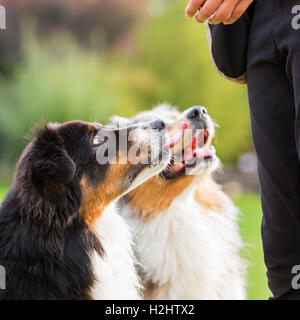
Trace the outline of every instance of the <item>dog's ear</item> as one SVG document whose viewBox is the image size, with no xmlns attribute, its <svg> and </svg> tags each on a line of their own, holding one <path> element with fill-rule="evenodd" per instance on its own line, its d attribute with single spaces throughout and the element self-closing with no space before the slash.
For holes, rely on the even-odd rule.
<svg viewBox="0 0 300 320">
<path fill-rule="evenodd" d="M 76 166 L 75 164 L 65 149 L 64 142 L 62 138 L 55 127 L 44 126 L 46 127 L 38 130 L 35 137 L 32 142 L 32 148 L 29 153 L 32 163 L 30 164 L 32 172 L 33 178 L 45 182 L 65 184 L 73 180 L 76 172 Z"/>
<path fill-rule="evenodd" d="M 153 110 L 155 112 L 159 112 L 157 113 L 164 112 L 162 113 L 167 112 L 178 112 L 178 109 L 174 106 L 170 105 L 172 104 L 165 103 L 161 103 L 163 104 L 160 104 L 154 107 Z"/>
<path fill-rule="evenodd" d="M 129 122 L 129 119 L 124 117 L 120 117 L 120 116 L 115 115 L 110 118 L 110 124 L 115 127 L 124 127 L 128 126 Z"/>
</svg>

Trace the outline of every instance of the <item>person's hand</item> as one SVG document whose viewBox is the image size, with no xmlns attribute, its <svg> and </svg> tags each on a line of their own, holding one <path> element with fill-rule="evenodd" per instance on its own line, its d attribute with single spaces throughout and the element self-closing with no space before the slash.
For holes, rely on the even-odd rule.
<svg viewBox="0 0 300 320">
<path fill-rule="evenodd" d="M 186 16 L 191 19 L 194 15 L 197 22 L 202 23 L 208 19 L 209 23 L 216 24 L 223 22 L 225 24 L 232 24 L 238 20 L 254 0 L 190 0 L 186 8 Z M 200 10 L 197 14 L 198 8 Z"/>
</svg>

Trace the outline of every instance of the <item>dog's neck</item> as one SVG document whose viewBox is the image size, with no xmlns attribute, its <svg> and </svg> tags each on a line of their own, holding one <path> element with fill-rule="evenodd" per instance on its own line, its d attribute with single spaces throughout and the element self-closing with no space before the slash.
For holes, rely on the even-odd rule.
<svg viewBox="0 0 300 320">
<path fill-rule="evenodd" d="M 195 176 L 185 176 L 175 180 L 164 180 L 157 176 L 146 182 L 142 185 L 131 192 L 126 196 L 126 201 L 130 206 L 135 214 L 136 214 L 144 221 L 149 221 L 158 214 L 163 211 L 170 207 L 174 199 L 178 197 L 195 180 Z"/>
<path fill-rule="evenodd" d="M 129 202 L 122 211 L 122 215 L 130 221 L 132 230 L 134 230 L 136 242 L 136 253 L 141 265 L 141 273 L 145 289 L 145 298 L 154 299 L 195 299 L 244 298 L 242 262 L 239 257 L 239 251 L 242 245 L 235 222 L 237 211 L 231 201 L 220 189 L 210 176 L 201 179 L 198 183 L 193 180 L 171 203 L 167 208 L 154 215 L 146 221 L 136 214 Z M 155 195 L 151 194 L 155 203 Z"/>
</svg>

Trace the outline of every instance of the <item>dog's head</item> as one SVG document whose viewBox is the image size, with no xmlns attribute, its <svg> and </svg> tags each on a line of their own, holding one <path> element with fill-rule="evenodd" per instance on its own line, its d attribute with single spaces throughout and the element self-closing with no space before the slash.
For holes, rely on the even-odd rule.
<svg viewBox="0 0 300 320">
<path fill-rule="evenodd" d="M 115 123 L 126 123 L 131 125 L 140 121 L 152 121 L 158 118 L 163 119 L 166 124 L 168 135 L 172 137 L 166 145 L 172 150 L 172 158 L 168 166 L 154 179 L 148 181 L 132 192 L 126 197 L 132 207 L 134 207 L 140 212 L 144 213 L 147 217 L 153 213 L 161 211 L 169 206 L 175 197 L 177 197 L 192 182 L 203 178 L 211 173 L 218 168 L 219 162 L 214 148 L 211 143 L 214 136 L 214 123 L 204 107 L 198 106 L 192 107 L 181 113 L 175 108 L 167 105 L 162 105 L 152 110 L 143 112 L 130 119 L 126 119 L 118 117 L 111 119 Z"/>
<path fill-rule="evenodd" d="M 156 119 L 163 119 L 167 127 L 168 135 L 172 137 L 168 143 L 173 155 L 172 159 L 168 167 L 161 173 L 164 178 L 168 180 L 172 180 L 177 179 L 185 175 L 193 175 L 202 176 L 215 170 L 218 166 L 218 161 L 215 150 L 211 143 L 215 133 L 214 124 L 206 109 L 200 106 L 195 106 L 188 109 L 181 113 L 175 108 L 168 105 L 161 105 L 150 111 L 142 112 L 130 119 L 118 117 L 113 117 L 112 120 L 114 124 L 120 123 L 132 125 L 141 121 L 152 121 Z"/>
<path fill-rule="evenodd" d="M 144 123 L 140 123 L 124 128 L 107 128 L 95 123 L 89 123 L 78 121 L 74 121 L 61 124 L 50 124 L 37 130 L 34 137 L 24 152 L 19 162 L 16 177 L 16 185 L 24 193 L 26 189 L 33 197 L 25 197 L 26 206 L 36 207 L 37 201 L 55 203 L 60 204 L 70 198 L 76 198 L 78 202 L 74 201 L 74 213 L 79 210 L 83 217 L 89 222 L 94 221 L 109 203 L 142 183 L 147 179 L 163 170 L 169 160 L 170 152 L 161 146 L 166 143 L 166 133 L 164 121 L 157 120 Z M 33 195 L 38 193 L 39 197 Z"/>
</svg>

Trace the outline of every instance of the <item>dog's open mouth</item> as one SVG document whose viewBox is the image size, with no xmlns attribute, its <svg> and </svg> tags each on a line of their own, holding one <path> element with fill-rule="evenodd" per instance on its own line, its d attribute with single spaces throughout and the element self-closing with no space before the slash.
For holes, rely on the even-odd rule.
<svg viewBox="0 0 300 320">
<path fill-rule="evenodd" d="M 210 145 L 209 140 L 209 131 L 206 129 L 199 129 L 194 132 L 191 141 L 185 144 L 184 137 L 185 133 L 188 126 L 186 123 L 182 123 L 181 126 L 180 131 L 176 134 L 166 143 L 164 147 L 172 149 L 173 153 L 173 156 L 168 167 L 164 170 L 164 174 L 165 173 L 175 174 L 183 172 L 185 168 L 192 168 L 197 166 L 201 162 L 207 162 L 212 159 L 216 155 L 216 151 L 214 147 Z M 179 144 L 183 145 L 179 151 L 175 151 L 174 147 L 179 145 Z"/>
</svg>

